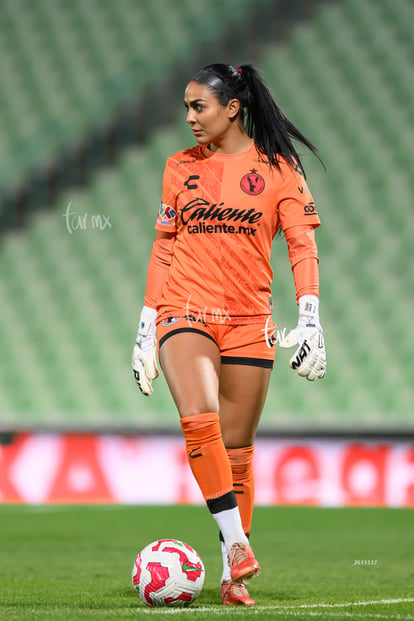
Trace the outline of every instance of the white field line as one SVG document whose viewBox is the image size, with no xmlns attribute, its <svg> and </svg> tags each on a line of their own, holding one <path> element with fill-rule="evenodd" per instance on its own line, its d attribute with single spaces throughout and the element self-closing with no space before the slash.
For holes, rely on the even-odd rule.
<svg viewBox="0 0 414 621">
<path fill-rule="evenodd" d="M 410 603 L 414 602 L 414 597 L 412 598 L 384 599 L 380 600 L 373 600 L 350 602 L 327 603 L 302 604 L 295 606 L 282 606 L 278 608 L 285 610 L 294 609 L 328 608 L 344 608 L 354 606 L 389 605 L 403 603 Z"/>
<path fill-rule="evenodd" d="M 365 610 L 362 612 L 358 612 L 353 611 L 351 612 L 343 610 L 339 612 L 331 610 L 317 611 L 311 610 L 303 611 L 296 611 L 290 610 L 288 611 L 280 611 L 280 613 L 287 617 L 302 617 L 306 614 L 306 618 L 316 617 L 320 618 L 321 614 L 322 614 L 324 618 L 335 618 L 337 617 L 341 619 L 347 618 L 354 619 L 380 619 L 390 621 L 414 621 L 414 616 L 410 614 L 387 612 L 389 613 L 376 613 Z M 261 611 L 265 610 L 263 606 Z"/>
<path fill-rule="evenodd" d="M 276 613 L 276 615 L 282 614 L 286 617 L 303 617 L 305 614 L 307 619 L 311 619 L 313 617 L 320 619 L 322 614 L 324 618 L 333 619 L 381 619 L 384 621 L 412 621 L 414 618 L 412 615 L 402 615 L 398 613 L 391 613 L 389 614 L 377 612 L 345 612 L 344 610 L 341 612 L 333 612 L 329 610 L 322 613 L 312 611 L 304 612 L 295 612 L 291 610 L 280 613 Z"/>
<path fill-rule="evenodd" d="M 309 612 L 310 617 L 318 615 L 317 609 L 328 610 L 340 609 L 354 607 L 367 607 L 377 605 L 385 606 L 390 605 L 406 603 L 414 603 L 414 598 L 396 598 L 394 599 L 389 599 L 358 601 L 351 602 L 329 603 L 325 602 L 294 605 L 280 605 L 256 606 L 244 609 L 245 613 L 249 610 L 256 613 L 261 612 L 272 611 L 284 613 L 290 616 L 299 616 L 302 611 L 308 611 L 315 610 L 315 612 Z M 196 605 L 185 608 L 170 608 L 166 607 L 154 608 L 139 608 L 140 612 L 150 613 L 171 614 L 203 612 L 227 614 L 235 611 L 234 607 L 197 607 Z M 414 616 L 396 613 L 391 615 L 387 614 L 365 612 L 359 615 L 344 612 L 340 613 L 333 613 L 326 613 L 330 616 L 348 616 L 356 618 L 356 616 L 383 619 L 396 619 L 413 620 Z"/>
</svg>

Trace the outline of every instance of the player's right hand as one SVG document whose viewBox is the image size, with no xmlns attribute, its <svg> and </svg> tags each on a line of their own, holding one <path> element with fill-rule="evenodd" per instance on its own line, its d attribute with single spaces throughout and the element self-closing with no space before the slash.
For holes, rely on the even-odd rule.
<svg viewBox="0 0 414 621">
<path fill-rule="evenodd" d="M 152 380 L 158 377 L 159 373 L 156 356 L 157 354 L 156 323 L 157 311 L 144 306 L 141 312 L 137 336 L 132 355 L 132 367 L 134 378 L 139 388 L 144 395 L 149 396 L 153 394 Z"/>
</svg>

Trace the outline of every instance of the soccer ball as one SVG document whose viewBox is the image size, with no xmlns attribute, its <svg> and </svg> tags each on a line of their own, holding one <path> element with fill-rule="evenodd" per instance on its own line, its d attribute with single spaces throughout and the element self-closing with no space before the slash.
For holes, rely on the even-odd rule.
<svg viewBox="0 0 414 621">
<path fill-rule="evenodd" d="M 136 557 L 132 572 L 132 582 L 138 596 L 149 607 L 173 606 L 189 606 L 200 594 L 204 585 L 205 573 L 203 562 L 195 550 L 187 544 L 175 539 L 165 539 L 151 542 Z"/>
</svg>

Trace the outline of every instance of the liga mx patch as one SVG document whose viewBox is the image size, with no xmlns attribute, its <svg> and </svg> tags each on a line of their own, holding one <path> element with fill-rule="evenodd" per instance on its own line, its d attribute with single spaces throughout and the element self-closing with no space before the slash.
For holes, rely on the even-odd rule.
<svg viewBox="0 0 414 621">
<path fill-rule="evenodd" d="M 176 211 L 170 206 L 166 204 L 162 203 L 161 203 L 159 211 L 159 224 L 166 225 L 172 225 L 174 222 L 176 215 Z"/>
</svg>

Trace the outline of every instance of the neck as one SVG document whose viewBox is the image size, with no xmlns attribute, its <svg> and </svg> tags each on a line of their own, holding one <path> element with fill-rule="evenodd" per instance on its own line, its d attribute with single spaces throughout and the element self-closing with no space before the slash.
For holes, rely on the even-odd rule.
<svg viewBox="0 0 414 621">
<path fill-rule="evenodd" d="M 216 153 L 227 154 L 232 154 L 244 152 L 249 150 L 252 144 L 252 140 L 245 131 L 229 136 L 224 136 L 222 139 L 208 145 L 208 149 Z"/>
</svg>

